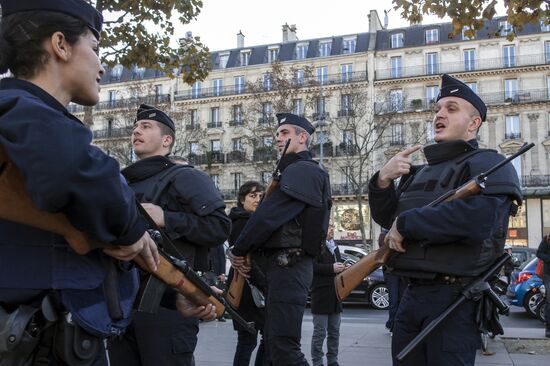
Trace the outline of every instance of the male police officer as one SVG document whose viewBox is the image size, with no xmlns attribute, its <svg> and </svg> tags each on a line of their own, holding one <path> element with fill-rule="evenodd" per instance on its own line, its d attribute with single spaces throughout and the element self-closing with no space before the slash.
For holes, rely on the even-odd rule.
<svg viewBox="0 0 550 366">
<path fill-rule="evenodd" d="M 175 125 L 171 118 L 160 110 L 148 105 L 142 104 L 138 110 L 131 139 L 134 151 L 140 160 L 121 171 L 143 206 L 158 226 L 166 232 L 190 266 L 198 270 L 204 271 L 208 270 L 208 248 L 223 243 L 229 234 L 231 223 L 224 211 L 224 202 L 209 176 L 189 165 L 176 164 L 168 158 L 175 141 Z M 137 312 L 132 323 L 127 332 L 121 340 L 113 340 L 108 347 L 112 365 L 142 365 L 146 366 L 179 365 L 192 365 L 198 330 L 198 317 L 185 318 L 174 310 L 174 298 L 172 289 L 168 291 L 157 314 Z M 194 312 L 202 316 L 200 307 Z"/>
<path fill-rule="evenodd" d="M 283 151 L 286 141 L 291 140 L 286 154 L 281 158 L 280 167 L 281 174 L 279 187 L 259 207 L 251 217 L 234 246 L 230 258 L 234 267 L 242 272 L 246 272 L 250 269 L 243 266 L 243 255 L 258 249 L 265 254 L 268 260 L 266 271 L 268 292 L 267 297 L 265 333 L 268 359 L 275 365 L 287 366 L 296 365 L 308 365 L 300 348 L 301 326 L 307 295 L 313 276 L 313 257 L 318 255 L 324 242 L 329 219 L 330 207 L 330 185 L 328 175 L 311 157 L 307 146 L 314 128 L 305 118 L 287 113 L 279 113 L 276 143 L 279 153 Z"/>
<path fill-rule="evenodd" d="M 490 176 L 482 193 L 464 200 L 455 200 L 430 207 L 423 207 L 447 191 L 456 187 L 501 161 L 503 157 L 493 150 L 479 149 L 476 138 L 480 126 L 486 117 L 487 108 L 481 99 L 465 84 L 447 75 L 443 75 L 441 89 L 435 106 L 434 127 L 436 144 L 423 147 L 428 164 L 422 167 L 413 167 L 410 155 L 418 150 L 419 146 L 406 149 L 393 157 L 371 180 L 369 186 L 369 202 L 374 220 L 382 226 L 390 229 L 386 236 L 390 248 L 398 252 L 387 262 L 396 274 L 406 277 L 409 283 L 401 300 L 393 328 L 392 353 L 396 365 L 395 356 L 433 319 L 458 297 L 463 286 L 490 266 L 503 251 L 509 215 L 514 205 L 513 201 L 522 202 L 517 175 L 510 163 Z M 468 301 L 460 307 L 438 328 L 430 335 L 424 344 L 399 365 L 474 365 L 476 350 L 481 344 L 476 318 L 476 302 Z M 400 184 L 395 190 L 393 180 L 400 177 Z"/>
</svg>

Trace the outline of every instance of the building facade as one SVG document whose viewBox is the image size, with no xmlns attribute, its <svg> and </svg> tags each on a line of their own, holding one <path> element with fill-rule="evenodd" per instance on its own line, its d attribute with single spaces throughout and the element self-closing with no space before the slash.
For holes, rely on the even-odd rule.
<svg viewBox="0 0 550 366">
<path fill-rule="evenodd" d="M 95 143 L 111 153 L 124 165 L 132 161 L 130 135 L 137 104 L 144 102 L 163 108 L 175 118 L 178 130 L 175 153 L 187 157 L 190 162 L 210 175 L 229 203 L 234 202 L 237 188 L 248 179 L 268 182 L 276 157 L 272 144 L 276 127 L 275 113 L 286 111 L 304 115 L 319 125 L 310 148 L 330 173 L 335 203 L 333 214 L 337 229 L 337 238 L 355 240 L 365 237 L 368 243 L 375 242 L 379 229 L 371 222 L 366 199 L 367 179 L 398 151 L 411 144 L 432 142 L 433 138 L 431 106 L 438 94 L 441 73 L 448 73 L 466 82 L 488 105 L 487 121 L 483 123 L 479 136 L 479 145 L 510 155 L 525 142 L 535 142 L 535 148 L 513 162 L 522 183 L 525 202 L 517 216 L 510 221 L 509 240 L 510 244 L 536 247 L 544 233 L 550 233 L 550 27 L 540 24 L 527 25 L 511 42 L 505 37 L 511 29 L 504 19 L 496 18 L 474 35 L 466 33 L 450 38 L 451 23 L 419 25 L 396 29 L 383 27 L 375 11 L 371 11 L 365 33 L 299 41 L 295 26 L 283 25 L 283 43 L 245 47 L 243 34 L 237 34 L 237 48 L 212 53 L 213 69 L 207 79 L 189 86 L 177 78 L 171 79 L 154 70 L 136 68 L 129 70 L 119 66 L 108 70 L 102 81 L 101 102 L 89 112 L 74 104 L 72 111 L 80 117 L 91 122 Z M 415 161 L 423 163 L 419 153 Z"/>
</svg>

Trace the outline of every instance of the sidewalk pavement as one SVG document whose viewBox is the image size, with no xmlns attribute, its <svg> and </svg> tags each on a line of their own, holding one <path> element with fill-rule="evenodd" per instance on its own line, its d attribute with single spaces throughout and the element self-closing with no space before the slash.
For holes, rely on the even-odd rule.
<svg viewBox="0 0 550 366">
<path fill-rule="evenodd" d="M 382 324 L 365 319 L 352 322 L 342 322 L 340 340 L 339 361 L 340 365 L 361 366 L 392 366 L 390 347 L 391 343 L 391 336 Z M 236 343 L 236 333 L 233 329 L 231 321 L 223 322 L 213 322 L 201 324 L 199 336 L 199 342 L 195 354 L 196 366 L 231 366 Z M 550 365 L 550 355 L 509 353 L 504 345 L 503 338 L 497 337 L 493 340 L 489 340 L 489 350 L 496 353 L 491 356 L 482 355 L 479 350 L 476 359 L 476 365 L 481 366 L 543 366 Z M 538 328 L 505 328 L 505 339 L 523 338 L 540 339 L 544 336 L 544 329 Z M 310 315 L 305 315 L 302 330 L 302 351 L 311 363 L 310 353 L 311 339 L 313 327 Z M 550 340 L 546 340 L 549 348 L 550 348 Z"/>
</svg>

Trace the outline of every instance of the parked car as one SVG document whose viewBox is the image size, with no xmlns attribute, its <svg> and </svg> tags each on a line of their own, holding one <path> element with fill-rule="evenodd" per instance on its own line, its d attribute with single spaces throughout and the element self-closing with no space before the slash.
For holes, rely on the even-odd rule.
<svg viewBox="0 0 550 366">
<path fill-rule="evenodd" d="M 364 256 L 368 254 L 367 251 L 361 248 L 354 246 L 342 245 L 338 245 L 338 247 L 340 251 L 340 253 L 351 255 L 360 259 Z"/>
<path fill-rule="evenodd" d="M 512 256 L 518 260 L 520 266 L 531 260 L 532 258 L 536 257 L 536 249 L 534 248 L 524 247 L 512 246 Z"/>
<path fill-rule="evenodd" d="M 389 291 L 384 281 L 383 273 L 381 268 L 378 268 L 363 280 L 348 296 L 343 302 L 345 304 L 368 304 L 374 308 L 380 310 L 386 310 L 389 306 Z M 347 264 L 353 264 L 357 262 L 359 258 L 341 252 L 343 261 Z"/>
<path fill-rule="evenodd" d="M 538 260 L 536 257 L 526 263 L 517 270 L 511 273 L 511 281 L 506 294 L 509 300 L 510 305 L 519 306 L 523 306 L 528 314 L 533 317 L 536 317 L 536 307 L 540 293 L 539 287 L 542 285 L 542 279 L 535 274 L 535 270 Z"/>
</svg>

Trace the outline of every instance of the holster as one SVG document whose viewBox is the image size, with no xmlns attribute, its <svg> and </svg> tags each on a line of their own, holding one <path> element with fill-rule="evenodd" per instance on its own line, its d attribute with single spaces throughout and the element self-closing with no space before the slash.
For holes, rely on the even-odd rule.
<svg viewBox="0 0 550 366">
<path fill-rule="evenodd" d="M 96 360 L 102 348 L 102 340 L 100 337 L 90 334 L 81 327 L 71 321 L 69 313 L 56 324 L 53 344 L 53 348 L 55 357 L 69 365 L 74 366 L 89 366 Z"/>
<path fill-rule="evenodd" d="M 34 352 L 38 344 L 40 336 L 40 332 L 35 330 L 32 324 L 34 315 L 38 312 L 39 308 L 22 305 L 10 313 L 0 306 L 0 366 L 28 366 L 32 365 L 34 358 Z"/>
</svg>

